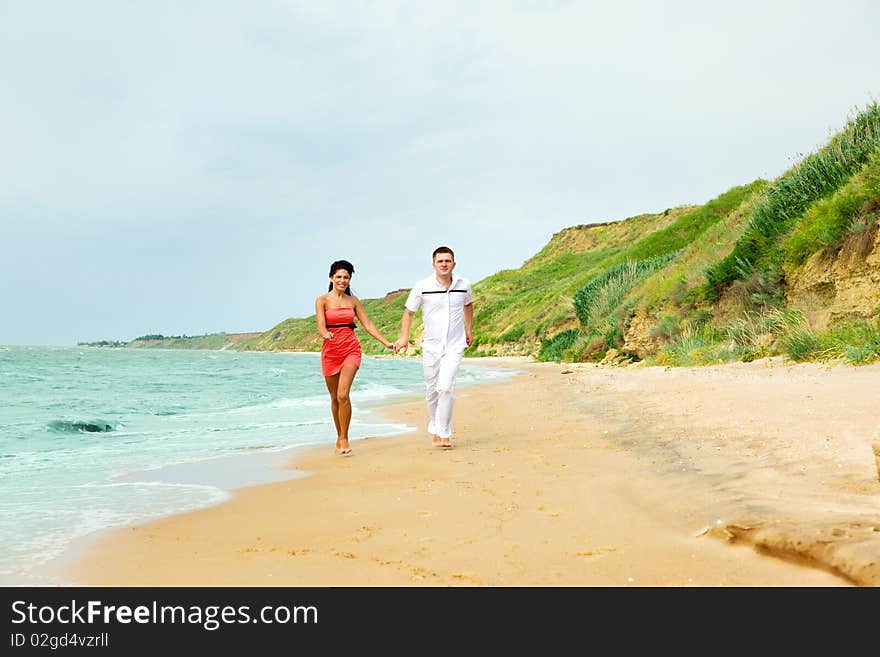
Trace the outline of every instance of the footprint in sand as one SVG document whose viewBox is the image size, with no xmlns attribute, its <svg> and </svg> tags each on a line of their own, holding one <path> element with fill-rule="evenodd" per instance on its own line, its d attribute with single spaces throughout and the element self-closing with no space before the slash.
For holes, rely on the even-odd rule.
<svg viewBox="0 0 880 657">
<path fill-rule="evenodd" d="M 616 551 L 617 548 L 613 546 L 604 546 L 606 547 L 594 548 L 596 549 L 581 551 L 576 553 L 576 556 L 585 557 L 593 557 L 602 556 L 605 554 Z"/>
<path fill-rule="evenodd" d="M 474 584 L 481 584 L 481 579 L 477 573 L 471 572 L 460 572 L 451 574 L 451 579 L 461 581 L 466 581 L 470 582 Z"/>
<path fill-rule="evenodd" d="M 379 527 L 366 526 L 366 525 L 359 528 L 356 533 L 351 539 L 356 542 L 360 542 L 368 539 L 372 537 L 374 532 L 378 531 Z"/>
</svg>

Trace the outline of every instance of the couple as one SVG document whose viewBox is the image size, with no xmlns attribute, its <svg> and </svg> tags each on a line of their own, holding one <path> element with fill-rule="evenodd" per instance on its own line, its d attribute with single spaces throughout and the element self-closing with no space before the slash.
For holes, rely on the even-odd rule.
<svg viewBox="0 0 880 657">
<path fill-rule="evenodd" d="M 351 453 L 348 434 L 352 411 L 350 399 L 350 390 L 362 356 L 361 346 L 354 332 L 356 318 L 360 320 L 366 332 L 396 353 L 407 349 L 413 316 L 421 307 L 423 318 L 422 360 L 429 420 L 428 431 L 432 436 L 432 447 L 453 448 L 451 419 L 455 378 L 461 362 L 463 351 L 472 343 L 473 299 L 470 281 L 460 276 L 452 276 L 455 267 L 454 254 L 450 247 L 440 246 L 432 254 L 433 275 L 417 282 L 408 296 L 401 322 L 401 336 L 394 342 L 388 341 L 369 319 L 359 299 L 351 294 L 349 284 L 355 269 L 350 262 L 343 260 L 332 263 L 329 274 L 330 282 L 328 293 L 316 299 L 316 319 L 318 331 L 322 338 L 321 365 L 331 400 L 332 414 L 337 431 L 336 454 L 347 455 Z"/>
</svg>

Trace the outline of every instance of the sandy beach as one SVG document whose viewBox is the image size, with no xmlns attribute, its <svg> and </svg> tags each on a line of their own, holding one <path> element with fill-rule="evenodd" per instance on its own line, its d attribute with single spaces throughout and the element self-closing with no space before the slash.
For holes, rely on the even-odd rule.
<svg viewBox="0 0 880 657">
<path fill-rule="evenodd" d="M 418 428 L 411 434 L 355 440 L 351 457 L 335 456 L 332 446 L 300 452 L 289 466 L 310 476 L 238 490 L 230 502 L 113 532 L 94 539 L 60 567 L 59 576 L 69 584 L 123 586 L 827 586 L 880 586 L 880 483 L 872 443 L 880 441 L 880 366 L 793 364 L 774 359 L 704 368 L 620 367 L 580 364 L 534 363 L 524 359 L 480 359 L 485 365 L 515 366 L 524 372 L 505 382 L 458 389 L 455 412 L 456 447 L 450 451 L 431 448 L 421 398 L 381 409 L 385 416 Z"/>
</svg>

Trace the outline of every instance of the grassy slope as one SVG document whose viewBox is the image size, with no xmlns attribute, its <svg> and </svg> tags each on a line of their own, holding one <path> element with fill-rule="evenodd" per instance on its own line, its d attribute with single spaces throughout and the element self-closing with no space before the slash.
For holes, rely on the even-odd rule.
<svg viewBox="0 0 880 657">
<path fill-rule="evenodd" d="M 470 351 L 488 354 L 495 352 L 534 353 L 541 340 L 560 331 L 577 325 L 572 298 L 575 292 L 604 270 L 623 259 L 629 247 L 645 235 L 667 227 L 692 210 L 693 205 L 669 210 L 658 214 L 644 214 L 618 222 L 570 227 L 556 233 L 542 250 L 518 269 L 501 271 L 475 284 L 475 348 Z"/>
<path fill-rule="evenodd" d="M 761 179 L 748 185 L 735 188 L 715 199 L 685 218 L 676 232 L 682 234 L 680 254 L 665 267 L 648 277 L 631 291 L 627 298 L 642 302 L 647 308 L 654 311 L 684 304 L 706 283 L 705 274 L 706 268 L 726 255 L 744 232 L 755 206 L 760 200 L 767 183 Z M 703 230 L 698 230 L 694 218 L 704 218 Z M 646 240 L 654 237 L 649 235 Z"/>
<path fill-rule="evenodd" d="M 880 146 L 871 153 L 861 170 L 835 193 L 812 204 L 805 212 L 802 219 L 786 238 L 782 245 L 786 269 L 790 271 L 800 267 L 811 254 L 820 249 L 830 251 L 839 247 L 847 235 L 867 232 L 876 224 L 880 208 Z"/>
<path fill-rule="evenodd" d="M 846 185 L 880 147 L 880 105 L 872 103 L 865 110 L 851 118 L 843 129 L 833 136 L 825 146 L 804 158 L 772 182 L 754 211 L 745 232 L 737 241 L 730 253 L 707 270 L 707 278 L 714 295 L 718 296 L 735 281 L 747 279 L 754 273 L 770 273 L 781 265 L 783 258 L 779 243 L 780 237 L 792 231 L 796 232 L 805 214 L 814 203 L 830 196 Z"/>
</svg>

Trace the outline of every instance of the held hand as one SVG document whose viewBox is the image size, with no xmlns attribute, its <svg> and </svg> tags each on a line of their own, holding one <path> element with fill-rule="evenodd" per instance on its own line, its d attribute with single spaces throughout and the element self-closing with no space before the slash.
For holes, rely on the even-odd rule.
<svg viewBox="0 0 880 657">
<path fill-rule="evenodd" d="M 403 338 L 398 338 L 393 344 L 394 350 L 395 348 L 395 353 L 399 353 L 400 350 L 406 350 L 407 346 L 407 341 L 402 339 Z"/>
</svg>

